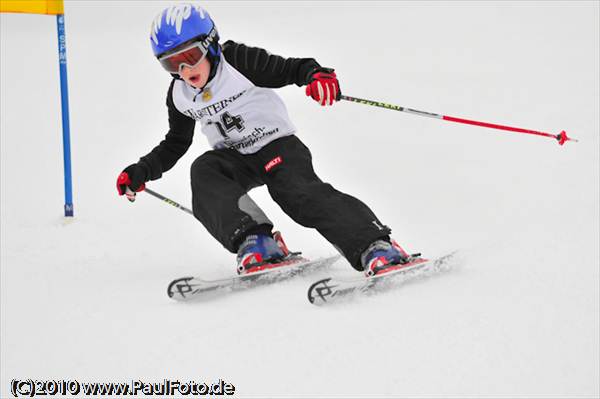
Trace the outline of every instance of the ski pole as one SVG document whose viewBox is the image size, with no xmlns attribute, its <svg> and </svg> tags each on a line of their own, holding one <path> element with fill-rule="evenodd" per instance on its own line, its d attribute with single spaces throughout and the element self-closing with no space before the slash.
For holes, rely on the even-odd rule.
<svg viewBox="0 0 600 399">
<path fill-rule="evenodd" d="M 578 140 L 568 137 L 564 130 L 557 134 L 548 133 L 527 129 L 507 126 L 485 122 L 471 120 L 422 111 L 390 104 L 364 99 L 344 95 L 340 95 L 340 99 L 357 103 L 389 109 L 421 116 L 444 120 L 452 122 L 467 124 L 489 128 L 514 132 L 548 137 L 556 139 L 561 146 L 567 141 L 572 141 L 577 142 Z"/>
<path fill-rule="evenodd" d="M 161 200 L 166 203 L 178 208 L 187 213 L 193 215 L 193 212 L 189 209 L 170 199 L 146 187 L 144 190 L 147 193 Z"/>
</svg>

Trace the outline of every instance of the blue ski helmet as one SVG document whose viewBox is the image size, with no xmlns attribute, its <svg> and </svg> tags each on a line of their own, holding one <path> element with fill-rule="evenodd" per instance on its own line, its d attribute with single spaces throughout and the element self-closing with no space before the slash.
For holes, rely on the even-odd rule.
<svg viewBox="0 0 600 399">
<path fill-rule="evenodd" d="M 207 57 L 211 63 L 212 69 L 216 70 L 221 54 L 218 32 L 214 23 L 210 16 L 202 7 L 188 3 L 183 3 L 178 5 L 170 6 L 157 15 L 151 26 L 150 36 L 152 49 L 155 57 L 159 57 L 178 48 L 180 46 L 196 41 L 204 41 L 208 48 Z"/>
</svg>

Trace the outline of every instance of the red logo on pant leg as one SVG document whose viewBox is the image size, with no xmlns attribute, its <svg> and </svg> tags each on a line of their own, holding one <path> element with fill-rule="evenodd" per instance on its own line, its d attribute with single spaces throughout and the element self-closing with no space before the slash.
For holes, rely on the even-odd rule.
<svg viewBox="0 0 600 399">
<path fill-rule="evenodd" d="M 277 156 L 277 157 L 268 162 L 264 167 L 266 172 L 268 172 L 274 167 L 282 163 L 282 159 L 281 156 Z"/>
</svg>

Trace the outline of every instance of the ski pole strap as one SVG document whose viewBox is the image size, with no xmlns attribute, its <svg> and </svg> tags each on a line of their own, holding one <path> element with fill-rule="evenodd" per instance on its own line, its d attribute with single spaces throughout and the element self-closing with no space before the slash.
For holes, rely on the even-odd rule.
<svg viewBox="0 0 600 399">
<path fill-rule="evenodd" d="M 577 142 L 578 140 L 568 137 L 564 130 L 558 134 L 554 134 L 538 131 L 490 123 L 471 120 L 449 116 L 413 109 L 391 104 L 343 95 L 341 95 L 339 99 L 377 107 L 404 112 L 420 116 L 434 118 L 452 122 L 472 125 L 500 130 L 509 131 L 518 133 L 529 134 L 552 138 L 556 139 L 561 146 L 567 141 L 572 141 Z"/>
<path fill-rule="evenodd" d="M 146 187 L 143 191 L 159 199 L 168 204 L 180 209 L 181 210 L 189 214 L 193 215 L 193 212 L 189 209 L 170 199 Z"/>
</svg>

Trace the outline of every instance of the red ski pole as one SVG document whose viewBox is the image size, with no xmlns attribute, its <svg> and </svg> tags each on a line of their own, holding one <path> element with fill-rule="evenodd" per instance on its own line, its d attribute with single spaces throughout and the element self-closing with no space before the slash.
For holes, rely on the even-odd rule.
<svg viewBox="0 0 600 399">
<path fill-rule="evenodd" d="M 527 129 L 507 126 L 485 122 L 471 120 L 427 112 L 390 104 L 369 100 L 343 95 L 342 94 L 339 98 L 343 100 L 360 103 L 361 104 L 385 108 L 417 115 L 454 122 L 508 131 L 519 133 L 529 134 L 547 137 L 556 139 L 561 146 L 567 141 L 572 141 L 577 142 L 578 140 L 568 137 L 564 130 L 557 134 L 548 133 Z"/>
</svg>

